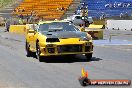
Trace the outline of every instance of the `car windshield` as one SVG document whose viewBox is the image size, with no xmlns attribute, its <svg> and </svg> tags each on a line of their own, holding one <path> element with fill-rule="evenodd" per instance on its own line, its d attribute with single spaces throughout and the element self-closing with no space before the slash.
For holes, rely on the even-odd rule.
<svg viewBox="0 0 132 88">
<path fill-rule="evenodd" d="M 47 31 L 51 32 L 58 31 L 78 31 L 80 30 L 73 25 L 67 22 L 54 22 L 52 23 L 44 24 L 40 24 L 39 29 L 39 31 Z"/>
</svg>

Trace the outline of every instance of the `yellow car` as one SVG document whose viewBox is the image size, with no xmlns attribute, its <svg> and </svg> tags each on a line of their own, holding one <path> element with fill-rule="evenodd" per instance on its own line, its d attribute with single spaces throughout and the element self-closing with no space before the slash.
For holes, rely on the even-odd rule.
<svg viewBox="0 0 132 88">
<path fill-rule="evenodd" d="M 26 36 L 26 48 L 27 56 L 32 56 L 34 51 L 36 54 L 37 60 L 38 58 L 40 62 L 41 61 L 46 57 L 47 59 L 47 56 L 64 55 L 69 55 L 84 54 L 87 58 L 87 60 L 90 60 L 92 58 L 93 50 L 93 45 L 91 36 L 84 32 L 82 32 L 72 24 L 68 22 L 64 21 L 44 21 L 46 22 L 42 22 L 36 25 L 33 25 L 33 30 L 29 30 Z"/>
</svg>

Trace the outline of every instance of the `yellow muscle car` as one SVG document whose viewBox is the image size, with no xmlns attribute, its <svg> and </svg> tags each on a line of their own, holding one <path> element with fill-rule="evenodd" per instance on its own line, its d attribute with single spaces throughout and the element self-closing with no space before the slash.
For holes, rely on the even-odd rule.
<svg viewBox="0 0 132 88">
<path fill-rule="evenodd" d="M 72 24 L 68 22 L 64 21 L 46 21 L 44 22 L 38 23 L 37 25 L 33 25 L 33 30 L 29 30 L 26 36 L 26 48 L 27 56 L 32 56 L 34 51 L 36 54 L 37 60 L 38 58 L 40 62 L 41 61 L 46 57 L 48 56 L 63 55 L 67 55 L 84 54 L 87 58 L 87 60 L 90 60 L 92 56 L 93 50 L 93 45 L 91 36 L 84 32 L 79 32 L 81 31 Z"/>
</svg>

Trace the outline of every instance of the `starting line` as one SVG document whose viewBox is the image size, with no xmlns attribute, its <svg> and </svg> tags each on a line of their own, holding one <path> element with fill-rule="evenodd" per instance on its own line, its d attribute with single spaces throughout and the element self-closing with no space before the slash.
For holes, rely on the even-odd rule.
<svg viewBox="0 0 132 88">
<path fill-rule="evenodd" d="M 120 40 L 116 39 L 114 40 L 110 40 L 112 41 L 106 40 L 93 40 L 94 45 L 132 45 L 132 41 L 124 40 Z"/>
</svg>

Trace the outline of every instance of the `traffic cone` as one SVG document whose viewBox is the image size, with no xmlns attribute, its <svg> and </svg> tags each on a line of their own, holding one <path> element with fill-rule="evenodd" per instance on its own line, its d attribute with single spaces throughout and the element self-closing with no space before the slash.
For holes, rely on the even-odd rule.
<svg viewBox="0 0 132 88">
<path fill-rule="evenodd" d="M 84 68 L 82 68 L 82 75 L 79 79 L 79 81 L 82 86 L 86 86 L 91 84 L 90 78 L 89 80 L 88 77 L 88 71 L 85 72 Z"/>
<path fill-rule="evenodd" d="M 82 77 L 88 78 L 88 71 L 85 72 L 84 67 L 82 69 Z"/>
</svg>

